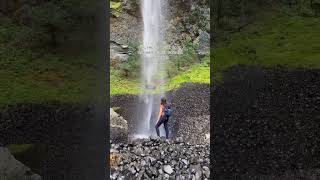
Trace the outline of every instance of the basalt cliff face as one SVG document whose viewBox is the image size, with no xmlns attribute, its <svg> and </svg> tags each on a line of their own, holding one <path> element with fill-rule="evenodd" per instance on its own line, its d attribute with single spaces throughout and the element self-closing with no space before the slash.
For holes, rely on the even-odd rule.
<svg viewBox="0 0 320 180">
<path fill-rule="evenodd" d="M 165 33 L 166 41 L 171 48 L 181 49 L 190 41 L 198 45 L 196 50 L 199 56 L 202 57 L 207 54 L 208 54 L 210 45 L 210 12 L 209 1 L 205 0 L 189 1 L 180 0 L 178 1 L 164 1 L 165 5 L 163 11 L 163 18 L 166 19 L 162 29 Z M 140 10 L 140 0 L 135 0 L 131 1 L 127 0 L 120 0 L 121 8 L 117 9 L 120 13 L 115 17 L 111 12 L 110 23 L 110 49 L 111 65 L 116 67 L 123 62 L 127 61 L 128 57 L 133 53 L 139 44 L 142 44 L 142 39 L 143 27 L 142 16 Z"/>
</svg>

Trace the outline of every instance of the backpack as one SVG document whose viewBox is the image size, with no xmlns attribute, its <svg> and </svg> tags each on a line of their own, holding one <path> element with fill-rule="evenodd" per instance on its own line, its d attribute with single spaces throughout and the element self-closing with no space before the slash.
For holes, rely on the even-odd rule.
<svg viewBox="0 0 320 180">
<path fill-rule="evenodd" d="M 171 106 L 167 104 L 165 107 L 165 110 L 164 111 L 166 116 L 169 117 L 172 115 L 172 111 Z"/>
</svg>

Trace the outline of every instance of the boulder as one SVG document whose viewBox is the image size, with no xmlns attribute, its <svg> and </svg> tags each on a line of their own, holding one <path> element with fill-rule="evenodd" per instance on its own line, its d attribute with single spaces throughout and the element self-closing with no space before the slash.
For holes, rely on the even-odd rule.
<svg viewBox="0 0 320 180">
<path fill-rule="evenodd" d="M 110 140 L 114 142 L 126 142 L 128 138 L 128 125 L 126 120 L 118 114 L 111 108 L 110 109 Z"/>
<path fill-rule="evenodd" d="M 10 153 L 8 149 L 4 147 L 0 147 L 0 174 L 1 180 L 27 180 L 41 180 L 42 178 L 38 175 L 33 173 L 30 168 L 27 167 L 23 164 L 15 159 L 13 155 Z"/>
<path fill-rule="evenodd" d="M 199 36 L 196 38 L 195 43 L 197 43 L 199 45 L 197 51 L 198 55 L 201 57 L 203 57 L 210 52 L 210 34 L 204 31 L 200 30 L 199 31 Z"/>
<path fill-rule="evenodd" d="M 116 68 L 122 63 L 127 61 L 129 56 L 128 54 L 128 50 L 127 46 L 121 45 L 117 43 L 113 42 L 111 42 L 110 45 L 110 54 L 111 66 L 112 66 Z"/>
</svg>

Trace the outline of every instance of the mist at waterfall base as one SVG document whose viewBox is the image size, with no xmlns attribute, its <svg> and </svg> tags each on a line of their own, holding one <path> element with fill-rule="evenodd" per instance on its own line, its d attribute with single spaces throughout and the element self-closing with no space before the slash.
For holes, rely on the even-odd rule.
<svg viewBox="0 0 320 180">
<path fill-rule="evenodd" d="M 162 48 L 165 43 L 164 40 L 163 33 L 165 23 L 164 22 L 165 13 L 162 11 L 166 3 L 162 0 L 141 0 L 140 3 L 143 22 L 143 40 L 141 52 L 141 63 L 142 61 L 141 74 L 142 90 L 139 98 L 141 102 L 137 108 L 138 115 L 139 121 L 137 132 L 132 136 L 135 138 L 145 138 L 156 135 L 155 126 L 158 116 L 160 104 L 160 100 L 164 95 L 164 91 L 160 85 L 160 87 L 156 87 L 155 82 L 157 81 L 164 82 L 164 77 L 160 74 L 165 71 L 165 65 L 166 57 L 165 53 L 160 53 L 164 51 Z M 150 93 L 150 89 L 154 88 L 161 88 L 160 89 L 158 94 Z M 165 132 L 162 124 L 160 127 L 160 132 L 161 136 L 165 136 Z"/>
</svg>

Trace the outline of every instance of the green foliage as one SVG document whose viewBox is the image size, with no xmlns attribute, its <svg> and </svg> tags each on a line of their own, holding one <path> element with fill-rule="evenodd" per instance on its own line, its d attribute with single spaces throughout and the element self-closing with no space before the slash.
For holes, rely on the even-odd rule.
<svg viewBox="0 0 320 180">
<path fill-rule="evenodd" d="M 182 84 L 190 82 L 193 83 L 210 83 L 210 56 L 206 56 L 203 63 L 195 65 L 188 70 L 183 72 L 181 72 L 177 75 L 171 78 L 164 84 L 159 87 L 155 90 L 149 91 L 149 93 L 158 93 L 160 89 L 162 87 L 167 91 L 174 89 L 179 88 Z M 110 95 L 123 94 L 138 94 L 144 89 L 141 89 L 141 83 L 137 80 L 130 80 L 126 79 L 121 76 L 121 72 L 112 68 L 110 70 L 111 73 L 110 78 Z"/>
<path fill-rule="evenodd" d="M 31 149 L 31 147 L 32 149 L 34 145 L 32 144 L 11 144 L 6 147 L 9 149 L 9 150 L 13 155 L 25 152 L 26 151 Z"/>
<path fill-rule="evenodd" d="M 89 43 L 88 42 L 93 40 L 90 35 L 94 33 L 96 9 L 92 1 L 86 0 L 53 0 L 49 1 L 43 2 L 31 7 L 31 19 L 30 23 L 20 24 L 10 19 L 1 18 L 1 29 L 11 30 L 11 34 L 6 38 L 2 31 L 0 42 L 2 39 L 7 39 L 8 43 L 16 46 L 28 48 L 51 49 L 55 50 L 58 48 L 67 50 L 67 48 L 74 49 Z"/>
<path fill-rule="evenodd" d="M 88 43 L 94 41 L 93 36 L 88 36 L 96 33 L 92 30 L 95 24 L 94 19 L 96 12 L 95 4 L 88 0 L 53 0 L 40 3 L 36 6 L 32 7 L 32 17 L 31 26 L 18 24 L 9 18 L 0 17 L 0 94 L 0 104 L 23 103 L 51 101 L 72 102 L 83 102 L 85 103 L 96 100 L 94 93 L 98 85 L 97 82 L 96 66 L 95 61 L 97 55 L 93 53 L 95 51 L 86 49 L 83 51 L 78 51 L 84 44 L 90 48 L 95 47 Z M 72 55 L 67 55 L 72 50 Z"/>
<path fill-rule="evenodd" d="M 261 20 L 254 24 L 247 27 L 241 32 L 233 34 L 230 39 L 230 42 L 219 43 L 213 54 L 214 80 L 217 82 L 222 81 L 222 72 L 229 67 L 238 64 L 258 64 L 268 66 L 282 65 L 291 68 L 320 68 L 320 38 L 318 34 L 320 31 L 320 19 L 318 18 L 295 16 L 290 16 L 274 13 L 267 13 L 265 19 L 261 18 Z"/>
<path fill-rule="evenodd" d="M 163 87 L 166 91 L 174 89 L 180 87 L 181 84 L 189 82 L 198 83 L 210 83 L 210 55 L 206 56 L 201 64 L 197 64 L 198 60 L 196 55 L 195 48 L 197 45 L 192 43 L 192 41 L 188 41 L 184 44 L 186 45 L 181 55 L 171 56 L 167 64 L 167 74 L 158 74 L 158 76 L 168 76 L 168 81 L 164 84 L 163 84 L 155 90 L 147 91 L 150 93 L 156 93 Z M 139 62 L 138 60 L 139 56 L 137 55 L 131 57 L 133 58 L 129 60 L 122 69 L 118 70 L 111 67 L 110 70 L 111 74 L 110 79 L 110 83 L 111 95 L 120 94 L 137 94 L 142 91 L 141 87 L 142 85 L 137 76 L 132 76 L 132 74 L 135 70 L 138 74 L 140 71 L 140 64 L 135 64 L 135 62 Z M 128 77 L 124 77 L 124 70 L 123 68 L 127 68 L 128 73 Z M 129 65 L 131 61 L 134 65 Z M 180 66 L 178 70 L 178 65 Z M 179 65 L 177 61 L 179 61 Z"/>
<path fill-rule="evenodd" d="M 213 0 L 213 9 L 214 21 L 213 28 L 220 33 L 216 36 L 220 37 L 226 32 L 230 31 L 232 32 L 237 31 L 246 24 L 251 24 L 252 20 L 257 18 L 260 14 L 264 12 L 268 12 L 277 11 L 282 13 L 295 15 L 309 17 L 315 17 L 320 15 L 320 3 L 315 0 L 282 0 L 278 1 L 272 0 L 267 0 L 263 1 L 257 0 Z M 222 29 L 222 33 L 218 31 Z"/>
<path fill-rule="evenodd" d="M 194 44 L 191 40 L 187 42 L 185 42 L 185 46 L 183 49 L 182 54 L 172 55 L 170 55 L 168 64 L 167 65 L 167 73 L 169 77 L 172 77 L 178 74 L 180 73 L 178 72 L 184 71 L 194 64 L 198 62 L 198 59 L 197 54 L 195 50 L 197 46 L 197 44 Z"/>
<path fill-rule="evenodd" d="M 140 71 L 140 63 L 139 56 L 137 55 L 131 55 L 133 56 L 129 56 L 128 60 L 120 65 L 120 70 L 125 78 L 132 78 L 137 77 Z"/>
<path fill-rule="evenodd" d="M 34 46 L 35 45 L 34 41 L 36 41 L 40 42 L 41 38 L 42 37 L 36 36 L 36 35 L 32 29 L 32 28 L 25 26 L 20 26 L 13 23 L 10 19 L 0 18 L 0 24 L 2 24 L 0 27 L 0 42 L 1 44 L 5 44 L 9 46 L 13 46 L 21 48 L 30 48 Z"/>
<path fill-rule="evenodd" d="M 139 48 L 139 43 L 135 42 L 128 42 L 128 46 L 129 50 L 131 53 L 132 54 L 135 56 L 139 55 L 138 54 Z"/>
<path fill-rule="evenodd" d="M 91 59 L 85 59 L 83 60 L 78 58 L 74 60 L 69 58 L 50 54 L 48 52 L 42 53 L 14 47 L 0 45 L 0 85 L 0 104 L 22 103 L 51 101 L 72 102 L 88 102 L 94 99 L 93 92 L 97 86 L 96 79 L 96 67 L 87 63 Z"/>
<path fill-rule="evenodd" d="M 115 70 L 115 69 L 111 67 L 110 70 L 110 95 L 121 94 L 138 94 L 140 91 L 140 85 L 139 81 L 135 80 L 128 80 L 122 77 L 121 72 L 118 71 L 120 70 Z"/>
<path fill-rule="evenodd" d="M 128 44 L 130 54 L 126 62 L 121 63 L 119 69 L 118 69 L 122 77 L 130 79 L 135 78 L 139 75 L 141 64 L 140 56 L 138 53 L 138 44 L 133 43 L 129 43 L 129 46 Z"/>
<path fill-rule="evenodd" d="M 121 2 L 117 2 L 113 1 L 110 0 L 110 5 L 111 13 L 113 16 L 118 17 L 121 15 L 121 10 L 122 4 Z"/>
<path fill-rule="evenodd" d="M 110 1 L 110 8 L 113 9 L 119 9 L 121 6 L 121 2 L 118 2 Z"/>
<path fill-rule="evenodd" d="M 169 80 L 170 81 L 166 83 L 165 87 L 166 90 L 170 90 L 174 89 L 179 88 L 182 84 L 190 82 L 193 83 L 201 83 L 210 84 L 210 68 L 209 55 L 202 64 L 198 64 L 194 66 L 185 72 L 181 73 L 178 75 Z"/>
</svg>

